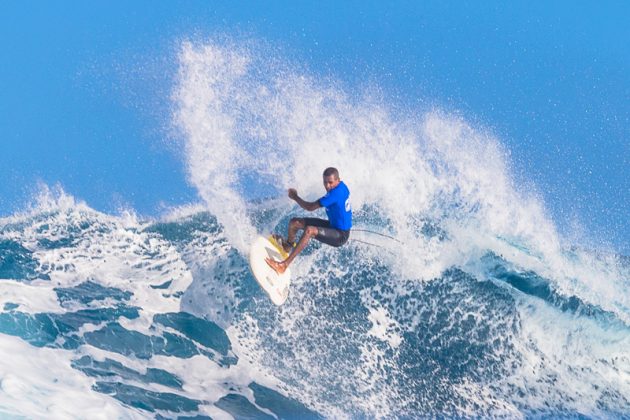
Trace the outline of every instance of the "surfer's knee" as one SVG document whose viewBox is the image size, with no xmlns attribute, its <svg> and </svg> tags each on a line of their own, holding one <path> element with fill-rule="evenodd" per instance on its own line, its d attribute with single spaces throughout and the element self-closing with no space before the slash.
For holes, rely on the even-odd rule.
<svg viewBox="0 0 630 420">
<path fill-rule="evenodd" d="M 307 235 L 309 237 L 313 237 L 317 235 L 318 233 L 318 228 L 314 226 L 307 226 L 305 229 L 305 235 Z"/>
<path fill-rule="evenodd" d="M 296 229 L 304 229 L 305 226 L 304 221 L 302 218 L 292 218 L 290 221 L 289 226 Z"/>
</svg>

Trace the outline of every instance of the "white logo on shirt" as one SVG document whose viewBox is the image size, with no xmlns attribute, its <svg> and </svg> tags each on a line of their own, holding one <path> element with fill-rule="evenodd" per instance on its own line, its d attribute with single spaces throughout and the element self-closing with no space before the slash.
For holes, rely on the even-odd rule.
<svg viewBox="0 0 630 420">
<path fill-rule="evenodd" d="M 345 210 L 348 212 L 350 212 L 352 208 L 351 202 L 349 196 L 345 203 Z"/>
</svg>

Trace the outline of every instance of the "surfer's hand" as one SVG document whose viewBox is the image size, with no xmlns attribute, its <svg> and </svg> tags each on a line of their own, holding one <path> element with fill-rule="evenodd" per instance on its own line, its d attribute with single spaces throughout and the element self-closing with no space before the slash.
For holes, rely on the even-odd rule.
<svg viewBox="0 0 630 420">
<path fill-rule="evenodd" d="M 289 188 L 288 191 L 288 195 L 290 199 L 296 200 L 298 196 L 296 189 L 292 188 Z"/>
</svg>

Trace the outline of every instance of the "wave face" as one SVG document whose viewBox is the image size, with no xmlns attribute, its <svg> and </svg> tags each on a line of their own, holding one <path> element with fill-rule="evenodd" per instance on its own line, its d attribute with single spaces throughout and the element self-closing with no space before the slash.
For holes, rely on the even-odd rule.
<svg viewBox="0 0 630 420">
<path fill-rule="evenodd" d="M 263 45 L 224 42 L 183 43 L 178 78 L 173 91 L 174 121 L 181 133 L 189 182 L 197 188 L 202 204 L 176 209 L 159 220 L 141 220 L 132 214 L 114 216 L 100 213 L 60 191 L 45 191 L 31 210 L 0 220 L 0 274 L 2 291 L 0 345 L 12 357 L 1 360 L 0 413 L 34 417 L 143 418 L 147 417 L 246 418 L 400 418 L 430 416 L 563 416 L 616 417 L 630 414 L 630 264 L 623 257 L 566 246 L 539 199 L 513 182 L 507 154 L 496 138 L 444 113 L 394 109 L 370 90 L 351 96 L 334 81 L 318 79 Z M 321 173 L 326 166 L 337 166 L 352 192 L 355 229 L 348 244 L 336 250 L 313 242 L 292 266 L 293 282 L 288 301 L 281 308 L 272 305 L 249 273 L 247 247 L 258 232 L 285 231 L 289 218 L 304 213 L 283 196 L 291 185 L 309 200 L 322 196 Z"/>
</svg>

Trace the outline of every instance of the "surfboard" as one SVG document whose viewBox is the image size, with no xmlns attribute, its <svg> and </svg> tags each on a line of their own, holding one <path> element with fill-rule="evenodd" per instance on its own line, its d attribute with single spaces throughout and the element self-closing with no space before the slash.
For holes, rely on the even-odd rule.
<svg viewBox="0 0 630 420">
<path fill-rule="evenodd" d="M 278 261 L 284 260 L 288 255 L 271 235 L 267 238 L 260 236 L 251 245 L 249 256 L 250 267 L 255 279 L 269 296 L 272 302 L 276 305 L 282 305 L 288 297 L 291 275 L 289 268 L 281 275 L 277 273 L 266 263 L 265 258 L 269 257 Z"/>
</svg>

